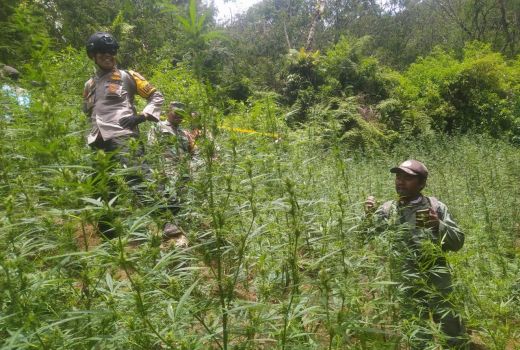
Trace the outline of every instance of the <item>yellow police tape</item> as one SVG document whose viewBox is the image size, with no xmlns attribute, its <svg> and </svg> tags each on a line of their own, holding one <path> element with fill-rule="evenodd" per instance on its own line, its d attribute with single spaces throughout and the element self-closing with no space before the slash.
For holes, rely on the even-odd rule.
<svg viewBox="0 0 520 350">
<path fill-rule="evenodd" d="M 235 132 L 249 134 L 254 134 L 258 135 L 271 137 L 276 139 L 280 139 L 280 135 L 276 133 L 272 133 L 260 132 L 255 130 L 239 128 L 228 127 L 226 126 L 221 126 L 220 129 L 222 129 Z"/>
</svg>

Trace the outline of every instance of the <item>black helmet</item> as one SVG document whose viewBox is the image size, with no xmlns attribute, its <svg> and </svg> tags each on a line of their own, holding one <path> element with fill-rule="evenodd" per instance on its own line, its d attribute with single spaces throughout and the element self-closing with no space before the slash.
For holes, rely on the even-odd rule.
<svg viewBox="0 0 520 350">
<path fill-rule="evenodd" d="M 86 43 L 86 48 L 87 54 L 91 59 L 95 53 L 109 53 L 116 54 L 119 47 L 117 40 L 110 34 L 105 32 L 97 32 L 90 36 Z"/>
</svg>

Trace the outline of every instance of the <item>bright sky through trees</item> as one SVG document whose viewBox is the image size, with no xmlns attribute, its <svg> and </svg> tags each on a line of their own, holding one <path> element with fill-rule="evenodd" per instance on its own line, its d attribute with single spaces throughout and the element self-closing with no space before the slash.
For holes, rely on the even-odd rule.
<svg viewBox="0 0 520 350">
<path fill-rule="evenodd" d="M 248 8 L 257 3 L 261 0 L 232 0 L 228 1 L 224 0 L 213 0 L 214 4 L 218 11 L 217 20 L 220 22 L 224 22 L 230 19 L 238 14 L 245 12 Z"/>
</svg>

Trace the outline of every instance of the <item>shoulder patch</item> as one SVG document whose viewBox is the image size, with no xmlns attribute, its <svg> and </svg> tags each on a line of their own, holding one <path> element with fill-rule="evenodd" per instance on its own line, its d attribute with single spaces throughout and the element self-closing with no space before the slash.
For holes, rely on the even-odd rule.
<svg viewBox="0 0 520 350">
<path fill-rule="evenodd" d="M 134 79 L 145 80 L 146 80 L 142 75 L 135 71 L 131 70 L 128 70 L 129 74 L 131 74 Z"/>
<path fill-rule="evenodd" d="M 112 72 L 111 79 L 111 80 L 116 81 L 120 81 L 121 79 L 121 74 L 119 70 L 115 70 Z"/>
<path fill-rule="evenodd" d="M 137 92 L 141 97 L 147 98 L 151 95 L 156 91 L 156 88 L 146 80 L 143 76 L 136 72 L 131 70 L 127 71 L 131 75 L 134 80 L 136 84 Z"/>
</svg>

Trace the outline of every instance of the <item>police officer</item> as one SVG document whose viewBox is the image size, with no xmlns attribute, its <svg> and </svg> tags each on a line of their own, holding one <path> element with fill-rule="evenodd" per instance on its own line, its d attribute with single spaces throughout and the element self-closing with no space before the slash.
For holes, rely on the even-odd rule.
<svg viewBox="0 0 520 350">
<path fill-rule="evenodd" d="M 451 273 L 443 252 L 458 251 L 464 244 L 464 235 L 452 218 L 446 205 L 434 198 L 422 195 L 428 176 L 428 170 L 424 164 L 412 158 L 389 170 L 395 174 L 395 188 L 399 198 L 386 202 L 376 209 L 376 199 L 370 195 L 365 202 L 365 210 L 377 231 L 394 229 L 396 237 L 394 247 L 399 258 L 400 280 L 404 286 L 406 302 L 402 309 L 412 313 L 406 316 L 412 317 L 418 315 L 425 319 L 431 313 L 435 322 L 439 323 L 446 339 L 445 345 L 462 348 L 468 339 L 460 317 L 454 311 L 448 295 L 452 292 Z M 423 338 L 415 343 L 414 348 L 421 349 L 428 336 L 423 334 Z"/>
<path fill-rule="evenodd" d="M 164 100 L 162 94 L 139 74 L 133 71 L 119 70 L 116 65 L 116 56 L 119 44 L 111 34 L 103 32 L 97 32 L 88 39 L 86 46 L 87 54 L 94 62 L 98 68 L 95 76 L 88 80 L 85 85 L 83 111 L 90 117 L 92 128 L 88 137 L 88 144 L 95 148 L 107 151 L 113 151 L 123 146 L 129 139 L 137 137 L 139 124 L 147 120 L 158 122 Z M 146 99 L 147 104 L 141 113 L 137 113 L 133 99 L 136 94 Z"/>
<path fill-rule="evenodd" d="M 139 74 L 131 70 L 127 71 L 118 69 L 116 63 L 116 57 L 119 44 L 111 34 L 104 32 L 96 32 L 87 40 L 86 49 L 88 57 L 93 60 L 97 67 L 96 74 L 86 82 L 83 95 L 83 111 L 89 118 L 91 122 L 91 129 L 87 139 L 89 146 L 95 150 L 103 150 L 124 167 L 131 169 L 125 179 L 139 197 L 144 197 L 142 186 L 143 178 L 149 178 L 150 170 L 146 163 L 140 159 L 144 152 L 143 145 L 137 141 L 139 133 L 138 125 L 146 121 L 158 122 L 164 100 L 162 94 Z M 134 98 L 136 94 L 146 99 L 147 103 L 143 110 L 138 113 L 134 103 Z"/>
</svg>

